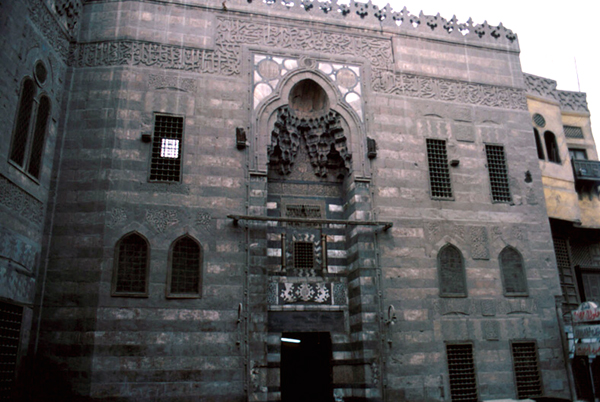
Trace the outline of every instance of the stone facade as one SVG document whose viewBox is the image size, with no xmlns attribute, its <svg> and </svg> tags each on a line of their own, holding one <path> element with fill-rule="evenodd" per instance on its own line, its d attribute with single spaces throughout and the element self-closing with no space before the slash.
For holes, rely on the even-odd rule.
<svg viewBox="0 0 600 402">
<path fill-rule="evenodd" d="M 359 3 L 280 2 L 248 0 L 167 2 L 127 1 L 21 0 L 0 5 L 3 53 L 2 104 L 6 111 L 0 183 L 2 297 L 6 304 L 24 306 L 15 393 L 33 400 L 294 401 L 295 396 L 330 401 L 433 401 L 513 398 L 540 393 L 569 397 L 570 391 L 554 299 L 561 296 L 540 166 L 531 130 L 530 77 L 521 72 L 517 35 L 508 29 Z M 26 163 L 15 163 L 24 81 L 36 83 L 36 96 L 48 95 L 51 105 L 39 177 L 32 177 Z M 524 392 L 516 363 L 525 357 L 526 348 L 538 387 Z M 560 92 L 555 102 L 579 111 L 585 100 Z M 36 80 L 39 60 L 49 72 L 45 85 Z M 281 338 L 301 340 L 296 349 Z M 460 372 L 461 363 L 469 368 L 464 378 Z"/>
</svg>

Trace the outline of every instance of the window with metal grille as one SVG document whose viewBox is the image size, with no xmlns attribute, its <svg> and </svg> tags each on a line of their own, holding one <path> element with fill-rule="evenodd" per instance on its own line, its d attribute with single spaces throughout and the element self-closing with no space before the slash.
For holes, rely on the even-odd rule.
<svg viewBox="0 0 600 402">
<path fill-rule="evenodd" d="M 145 239 L 137 234 L 133 233 L 122 238 L 117 244 L 116 266 L 113 284 L 113 294 L 127 296 L 146 296 L 148 284 L 148 268 L 149 256 L 148 245 Z"/>
<path fill-rule="evenodd" d="M 459 250 L 454 245 L 446 245 L 439 251 L 438 256 L 439 286 L 439 293 L 440 297 L 467 297 L 467 291 L 464 264 L 462 256 Z"/>
<path fill-rule="evenodd" d="M 536 125 L 543 128 L 546 124 L 546 120 L 545 119 L 541 114 L 537 113 L 536 112 L 533 116 L 533 120 Z"/>
<path fill-rule="evenodd" d="M 473 355 L 473 348 L 471 344 L 446 344 L 451 400 L 454 402 L 462 401 L 471 402 L 477 402 L 478 400 L 476 377 Z"/>
<path fill-rule="evenodd" d="M 0 301 L 0 399 L 10 401 L 15 384 L 18 351 L 21 334 L 21 326 L 23 311 L 22 307 Z"/>
<path fill-rule="evenodd" d="M 486 151 L 492 198 L 493 202 L 511 202 L 511 196 L 509 186 L 505 154 L 503 146 L 495 145 L 485 145 Z"/>
<path fill-rule="evenodd" d="M 314 246 L 312 242 L 294 242 L 294 267 L 302 269 L 310 269 L 314 268 Z"/>
<path fill-rule="evenodd" d="M 199 297 L 201 289 L 201 247 L 197 242 L 188 236 L 186 236 L 175 241 L 171 251 L 171 259 L 170 274 L 168 280 L 168 296 L 173 297 Z"/>
<path fill-rule="evenodd" d="M 534 133 L 536 145 L 537 153 L 538 155 L 538 159 L 543 160 L 545 159 L 545 157 L 542 144 L 541 141 L 538 130 L 534 128 Z"/>
<path fill-rule="evenodd" d="M 542 386 L 539 368 L 536 342 L 511 342 L 511 346 L 518 399 L 525 399 L 529 397 L 542 395 Z"/>
<path fill-rule="evenodd" d="M 546 131 L 544 134 L 544 139 L 546 148 L 546 152 L 548 159 L 548 161 L 556 163 L 561 163 L 561 161 L 558 147 L 555 136 L 552 132 Z"/>
<path fill-rule="evenodd" d="M 447 157 L 446 143 L 444 140 L 430 139 L 426 139 L 429 170 L 431 195 L 434 198 L 452 199 L 452 189 L 451 185 L 450 174 Z"/>
<path fill-rule="evenodd" d="M 181 154 L 184 122 L 183 117 L 163 115 L 155 115 L 153 144 L 150 171 L 150 181 L 157 181 L 176 182 L 180 181 L 182 160 Z"/>
<path fill-rule="evenodd" d="M 577 285 L 576 277 L 573 271 L 570 255 L 569 244 L 567 240 L 563 238 L 553 238 L 553 241 L 559 276 L 563 297 L 563 312 L 566 313 L 570 312 L 579 305 L 579 296 L 577 290 Z"/>
<path fill-rule="evenodd" d="M 564 126 L 563 127 L 564 133 L 567 138 L 582 139 L 584 138 L 583 132 L 581 127 L 571 126 L 566 125 Z"/>
<path fill-rule="evenodd" d="M 47 128 L 50 112 L 50 99 L 43 94 L 36 103 L 36 99 L 37 88 L 34 80 L 28 78 L 23 81 L 13 135 L 10 154 L 10 160 L 15 164 L 26 171 L 35 178 L 39 178 Z"/>
<path fill-rule="evenodd" d="M 499 255 L 499 259 L 504 289 L 504 294 L 507 296 L 524 296 L 528 295 L 526 276 L 524 271 L 523 260 L 519 252 L 515 249 L 511 247 L 505 247 Z"/>
</svg>

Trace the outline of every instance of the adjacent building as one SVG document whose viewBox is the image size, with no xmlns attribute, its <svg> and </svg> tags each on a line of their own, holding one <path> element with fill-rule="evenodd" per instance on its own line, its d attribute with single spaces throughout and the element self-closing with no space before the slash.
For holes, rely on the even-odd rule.
<svg viewBox="0 0 600 402">
<path fill-rule="evenodd" d="M 597 297 L 598 241 L 598 166 L 584 94 L 557 91 L 555 82 L 521 72 L 517 35 L 507 28 L 383 8 L 371 4 L 238 0 L 217 1 L 71 0 L 21 0 L 0 4 L 2 131 L 0 174 L 0 294 L 4 388 L 2 396 L 31 400 L 232 401 L 469 401 L 547 395 L 571 397 L 574 386 L 564 331 L 570 308 Z"/>
</svg>

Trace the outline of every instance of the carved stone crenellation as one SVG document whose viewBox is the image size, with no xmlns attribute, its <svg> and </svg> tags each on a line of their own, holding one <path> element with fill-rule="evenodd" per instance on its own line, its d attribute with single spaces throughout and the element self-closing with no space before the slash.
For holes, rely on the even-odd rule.
<svg viewBox="0 0 600 402">
<path fill-rule="evenodd" d="M 377 92 L 426 99 L 458 102 L 468 104 L 495 107 L 518 110 L 527 110 L 526 96 L 523 90 L 512 88 L 480 84 L 408 74 L 386 70 L 374 70 L 373 75 L 373 90 Z"/>
<path fill-rule="evenodd" d="M 56 0 L 55 8 L 58 14 L 66 18 L 67 25 L 70 30 L 74 29 L 78 21 L 80 13 L 82 9 L 82 0 Z"/>
<path fill-rule="evenodd" d="M 524 74 L 524 76 L 527 92 L 533 95 L 551 99 L 560 103 L 561 109 L 566 111 L 585 112 L 589 112 L 586 94 L 581 92 L 563 91 L 557 89 L 557 82 L 553 80 L 529 74 Z"/>
<path fill-rule="evenodd" d="M 315 174 L 319 177 L 326 177 L 330 171 L 342 169 L 351 170 L 351 155 L 348 150 L 339 114 L 332 111 L 321 117 L 306 119 L 297 118 L 287 105 L 277 110 L 277 117 L 271 137 L 271 143 L 269 150 L 270 166 L 281 174 L 286 175 L 290 173 L 293 163 L 301 145 L 301 136 L 304 137 L 309 158 Z"/>
<path fill-rule="evenodd" d="M 250 7 L 268 7 L 267 12 L 278 11 L 291 15 L 295 14 L 301 17 L 306 17 L 306 14 L 319 14 L 328 18 L 339 20 L 356 20 L 373 23 L 378 30 L 382 27 L 394 27 L 403 32 L 412 32 L 443 37 L 449 39 L 496 43 L 514 45 L 517 39 L 517 35 L 505 27 L 501 23 L 497 26 L 488 25 L 487 21 L 481 24 L 474 24 L 471 18 L 462 24 L 454 15 L 451 19 L 446 19 L 438 15 L 425 15 L 422 11 L 417 15 L 410 13 L 406 7 L 399 11 L 394 11 L 388 3 L 385 7 L 380 7 L 369 2 L 364 3 L 351 0 L 349 4 L 340 3 L 336 0 L 323 2 L 306 0 L 299 2 L 294 2 L 290 0 L 277 1 L 271 0 L 267 1 L 249 0 L 248 3 L 252 3 Z"/>
<path fill-rule="evenodd" d="M 6 178 L 0 174 L 0 204 L 20 216 L 37 225 L 41 225 L 43 222 L 44 210 L 44 204 L 11 182 Z"/>
</svg>

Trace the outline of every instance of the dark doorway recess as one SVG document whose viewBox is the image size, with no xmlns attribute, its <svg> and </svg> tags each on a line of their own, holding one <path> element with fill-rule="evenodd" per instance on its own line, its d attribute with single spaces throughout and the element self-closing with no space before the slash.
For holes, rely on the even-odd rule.
<svg viewBox="0 0 600 402">
<path fill-rule="evenodd" d="M 329 332 L 291 332 L 282 334 L 281 351 L 281 384 L 282 402 L 333 402 L 332 381 L 332 368 L 331 364 L 332 356 L 331 336 Z M 285 338 L 300 341 L 299 343 L 284 341 Z"/>
</svg>

